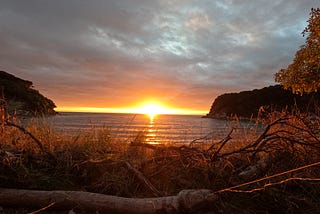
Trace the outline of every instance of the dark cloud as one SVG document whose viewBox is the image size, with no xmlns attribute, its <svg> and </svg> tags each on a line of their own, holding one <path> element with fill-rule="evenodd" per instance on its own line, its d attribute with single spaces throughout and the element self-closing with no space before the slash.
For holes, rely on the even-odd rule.
<svg viewBox="0 0 320 214">
<path fill-rule="evenodd" d="M 200 1 L 192 0 L 181 1 L 177 0 L 116 0 L 112 1 L 98 0 L 87 1 L 83 0 L 56 1 L 42 0 L 19 1 L 15 0 L 0 0 L 0 61 L 1 69 L 33 81 L 38 89 L 54 100 L 58 106 L 85 106 L 108 107 L 132 105 L 145 99 L 158 99 L 175 106 L 206 110 L 217 95 L 227 92 L 251 89 L 274 84 L 273 74 L 290 63 L 296 51 L 305 40 L 300 34 L 306 25 L 311 7 L 319 7 L 319 2 L 312 0 L 281 0 L 269 1 L 265 0 L 251 1 L 222 0 L 218 1 L 204 0 Z"/>
</svg>

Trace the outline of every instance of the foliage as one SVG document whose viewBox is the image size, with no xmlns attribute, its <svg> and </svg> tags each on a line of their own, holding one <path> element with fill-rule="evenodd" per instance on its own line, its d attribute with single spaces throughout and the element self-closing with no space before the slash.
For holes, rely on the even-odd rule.
<svg viewBox="0 0 320 214">
<path fill-rule="evenodd" d="M 29 81 L 21 79 L 3 71 L 0 71 L 0 87 L 4 96 L 7 106 L 8 110 L 11 112 L 15 111 L 19 114 L 25 114 L 40 115 L 53 114 L 55 113 L 54 108 L 56 107 L 53 101 L 47 98 L 41 94 L 33 88 L 33 83 Z"/>
<path fill-rule="evenodd" d="M 316 91 L 320 89 L 320 29 L 320 8 L 312 8 L 311 11 L 309 20 L 308 25 L 303 32 L 302 31 L 303 36 L 307 36 L 305 45 L 302 45 L 300 49 L 296 53 L 295 57 L 292 63 L 285 69 L 281 69 L 275 76 L 275 80 L 280 83 L 286 88 L 291 88 L 293 92 L 301 94 L 305 92 L 308 93 Z"/>
</svg>

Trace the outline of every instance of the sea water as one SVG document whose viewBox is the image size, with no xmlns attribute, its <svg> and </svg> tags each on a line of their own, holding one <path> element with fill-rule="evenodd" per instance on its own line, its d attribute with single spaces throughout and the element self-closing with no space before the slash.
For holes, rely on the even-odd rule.
<svg viewBox="0 0 320 214">
<path fill-rule="evenodd" d="M 151 118 L 150 116 L 141 114 L 126 114 L 104 113 L 83 113 L 63 112 L 49 119 L 56 132 L 71 135 L 83 134 L 102 129 L 109 131 L 112 138 L 117 139 L 123 142 L 132 142 L 137 136 L 142 134 L 147 142 L 156 144 L 157 143 L 174 143 L 207 142 L 221 140 L 226 136 L 232 127 L 231 121 L 207 118 L 203 118 L 198 115 L 156 115 Z M 244 123 L 240 125 L 247 129 L 248 123 Z"/>
</svg>

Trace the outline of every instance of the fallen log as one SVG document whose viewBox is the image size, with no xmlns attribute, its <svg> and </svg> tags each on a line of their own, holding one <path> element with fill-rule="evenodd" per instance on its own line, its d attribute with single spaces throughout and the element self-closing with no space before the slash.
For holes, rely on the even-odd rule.
<svg viewBox="0 0 320 214">
<path fill-rule="evenodd" d="M 97 211 L 108 213 L 121 213 L 144 214 L 166 213 L 170 214 L 177 213 L 192 213 L 196 210 L 203 209 L 207 206 L 211 206 L 219 197 L 210 190 L 203 189 L 201 190 L 184 190 L 180 192 L 176 196 L 172 196 L 153 198 L 128 198 L 78 191 L 44 191 L 32 190 L 10 189 L 0 188 L 0 206 L 7 206 L 41 208 L 50 205 L 50 209 L 59 209 L 68 210 L 75 209 Z"/>
</svg>

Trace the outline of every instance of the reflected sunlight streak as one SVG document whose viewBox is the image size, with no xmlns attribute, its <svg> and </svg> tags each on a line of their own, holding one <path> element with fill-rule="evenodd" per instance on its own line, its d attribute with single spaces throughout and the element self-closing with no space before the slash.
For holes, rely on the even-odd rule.
<svg viewBox="0 0 320 214">
<path fill-rule="evenodd" d="M 159 143 L 156 139 L 157 135 L 156 130 L 154 128 L 154 119 L 156 115 L 148 114 L 150 115 L 146 115 L 148 116 L 150 120 L 149 119 L 149 124 L 147 130 L 146 138 L 146 142 L 149 144 L 159 144 Z"/>
</svg>

